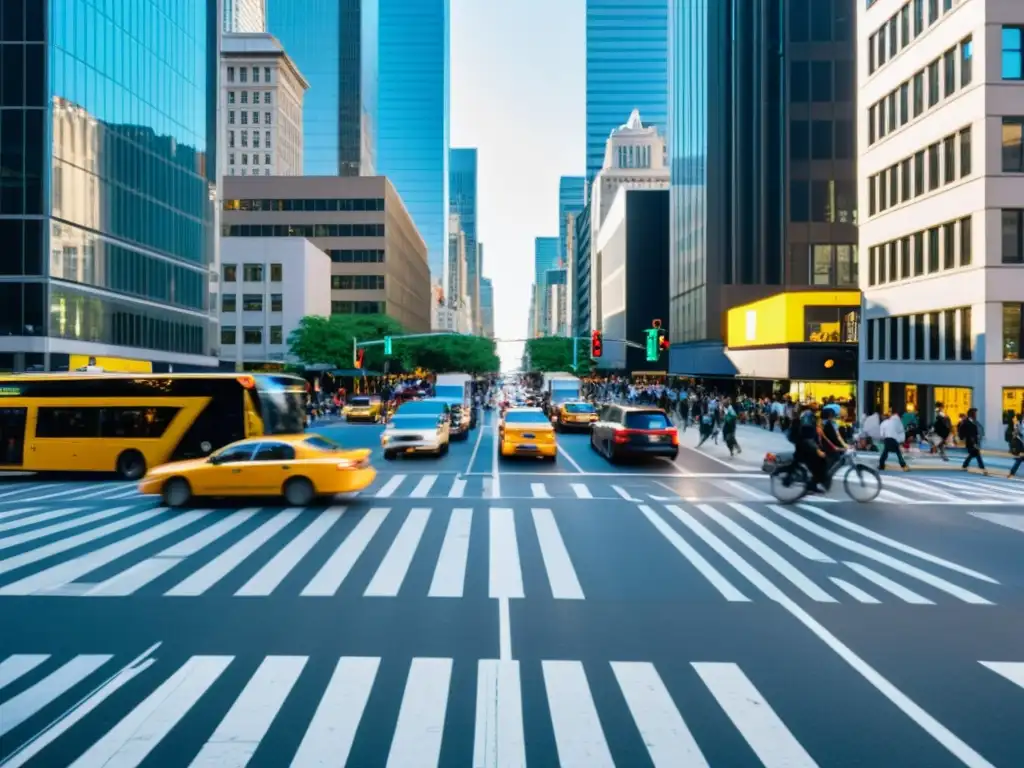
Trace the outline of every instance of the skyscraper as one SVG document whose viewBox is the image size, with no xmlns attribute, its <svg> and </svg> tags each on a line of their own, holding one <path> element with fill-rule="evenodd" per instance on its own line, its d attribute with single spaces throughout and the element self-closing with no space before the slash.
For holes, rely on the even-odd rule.
<svg viewBox="0 0 1024 768">
<path fill-rule="evenodd" d="M 239 33 L 258 33 L 266 31 L 266 10 L 267 0 L 223 0 L 223 31 Z"/>
<path fill-rule="evenodd" d="M 542 285 L 546 278 L 547 271 L 557 268 L 559 257 L 559 238 L 553 237 L 535 237 L 535 282 Z"/>
<path fill-rule="evenodd" d="M 583 210 L 585 203 L 585 193 L 586 181 L 585 177 L 561 176 L 559 182 L 559 258 L 568 263 L 570 257 L 567 254 L 567 243 L 569 238 L 567 231 L 567 216 L 571 214 L 575 215 Z"/>
<path fill-rule="evenodd" d="M 447 236 L 449 196 L 449 0 L 379 0 L 379 82 L 377 172 L 388 177 L 397 189 L 427 245 L 432 279 L 437 283 L 442 278 Z"/>
<path fill-rule="evenodd" d="M 494 305 L 493 286 L 490 278 L 481 278 L 480 283 L 481 309 L 481 326 L 479 334 L 489 338 L 494 338 Z"/>
<path fill-rule="evenodd" d="M 340 0 L 340 8 L 339 109 L 338 139 L 339 145 L 339 174 L 343 176 L 370 176 L 376 174 L 378 71 L 378 0 Z"/>
<path fill-rule="evenodd" d="M 449 189 L 449 200 L 450 212 L 458 215 L 466 241 L 467 269 L 467 294 L 471 299 L 474 331 L 479 332 L 481 321 L 480 284 L 481 276 L 480 254 L 477 247 L 476 211 L 477 205 L 477 150 L 473 148 L 452 148 L 450 156 Z"/>
<path fill-rule="evenodd" d="M 210 271 L 215 251 L 216 155 L 219 41 L 222 24 L 218 3 L 159 2 L 179 34 L 139 37 L 131 32 L 140 22 L 131 3 L 109 3 L 102 46 L 82 45 L 85 20 L 96 16 L 95 6 L 83 0 L 54 3 L 27 2 L 12 14 L 19 4 L 4 3 L 4 109 L 0 116 L 4 181 L 0 196 L 0 229 L 5 280 L 0 286 L 0 367 L 14 371 L 37 365 L 49 370 L 68 370 L 71 354 L 149 359 L 156 371 L 217 365 L 210 301 Z M 140 79 L 123 75 L 124 61 L 149 60 L 152 89 Z M 117 84 L 115 88 L 94 87 L 99 83 Z M 185 69 L 172 62 L 190 62 Z"/>
<path fill-rule="evenodd" d="M 720 352 L 724 341 L 723 318 L 728 309 L 796 286 L 827 289 L 856 286 L 856 245 L 855 55 L 852 31 L 855 0 L 820 3 L 810 0 L 670 0 L 670 106 L 668 144 L 670 159 L 670 330 L 673 344 L 670 370 L 712 377 L 730 369 Z"/>
<path fill-rule="evenodd" d="M 601 168 L 608 135 L 635 109 L 639 109 L 648 124 L 657 126 L 664 136 L 667 119 L 667 92 L 668 0 L 586 0 L 586 171 L 588 182 Z M 698 0 L 683 5 L 702 5 L 710 0 Z"/>
</svg>

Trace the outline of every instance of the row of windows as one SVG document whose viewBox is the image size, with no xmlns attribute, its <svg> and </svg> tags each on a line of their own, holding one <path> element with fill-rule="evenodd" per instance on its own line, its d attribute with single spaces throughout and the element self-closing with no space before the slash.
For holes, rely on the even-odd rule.
<svg viewBox="0 0 1024 768">
<path fill-rule="evenodd" d="M 316 224 L 236 225 L 222 225 L 222 236 L 257 237 L 315 237 L 319 238 L 334 237 L 385 237 L 385 224 Z"/>
<path fill-rule="evenodd" d="M 264 298 L 263 294 L 242 294 L 242 311 L 257 311 L 262 312 L 264 308 Z M 221 312 L 236 312 L 238 308 L 238 299 L 237 294 L 223 294 L 221 301 Z M 270 294 L 270 312 L 279 312 L 283 311 L 283 297 L 281 293 Z"/>
<path fill-rule="evenodd" d="M 245 166 L 249 164 L 250 156 L 248 153 L 241 153 L 241 165 Z M 236 153 L 230 152 L 228 158 L 228 164 L 232 166 L 236 164 Z M 254 152 L 251 157 L 253 165 L 260 165 L 260 155 Z M 264 155 L 264 164 L 268 166 L 272 164 L 272 159 L 270 153 Z M 259 169 L 254 169 L 254 175 L 259 175 Z"/>
<path fill-rule="evenodd" d="M 345 249 L 329 249 L 328 253 L 333 263 L 384 263 L 385 259 L 385 251 L 382 249 L 357 249 L 353 250 Z"/>
<path fill-rule="evenodd" d="M 243 129 L 239 132 L 240 146 L 247 149 L 249 145 L 249 129 Z M 252 129 L 252 146 L 257 149 L 260 148 L 260 133 L 258 129 Z M 272 136 L 271 131 L 267 130 L 264 133 L 264 140 L 263 149 L 270 149 L 272 145 Z M 236 148 L 235 135 L 235 130 L 228 130 L 228 148 Z"/>
<path fill-rule="evenodd" d="M 793 61 L 790 65 L 790 102 L 795 103 L 811 103 L 848 102 L 853 101 L 855 78 L 853 62 L 847 60 Z"/>
<path fill-rule="evenodd" d="M 871 286 L 891 283 L 970 265 L 972 261 L 972 226 L 970 216 L 956 221 L 950 221 L 870 248 L 869 255 L 868 281 Z"/>
<path fill-rule="evenodd" d="M 1022 347 L 1024 347 L 1024 305 L 1017 303 L 1002 303 L 1002 356 L 1004 360 L 1020 360 Z"/>
<path fill-rule="evenodd" d="M 959 43 L 959 81 L 957 75 L 957 46 L 952 47 L 869 108 L 868 113 L 868 144 L 873 144 L 924 113 L 955 93 L 958 87 L 963 88 L 970 84 L 972 77 L 972 38 L 969 36 Z M 925 77 L 927 73 L 927 97 L 925 91 Z"/>
<path fill-rule="evenodd" d="M 383 290 L 385 287 L 385 277 L 382 275 L 331 275 L 331 288 L 334 290 Z"/>
<path fill-rule="evenodd" d="M 244 326 L 242 330 L 242 337 L 244 345 L 259 345 L 264 343 L 264 328 L 259 326 Z M 227 326 L 221 325 L 221 345 L 233 345 L 237 343 L 237 330 L 235 326 Z M 283 326 L 270 326 L 267 336 L 269 344 L 284 344 Z"/>
<path fill-rule="evenodd" d="M 951 134 L 880 172 L 868 177 L 869 216 L 883 212 L 890 208 L 952 183 L 969 175 L 972 169 L 971 129 L 970 126 Z"/>
<path fill-rule="evenodd" d="M 822 223 L 857 223 L 857 196 L 854 182 L 842 180 L 811 180 L 795 179 L 790 182 L 790 221 L 797 223 L 817 222 Z"/>
<path fill-rule="evenodd" d="M 160 438 L 180 410 L 175 407 L 88 407 L 60 408 L 40 407 L 37 413 L 36 438 Z"/>
<path fill-rule="evenodd" d="M 265 279 L 266 269 L 265 265 L 256 263 L 245 263 L 243 267 L 243 281 L 248 282 L 261 282 Z M 222 276 L 223 282 L 237 282 L 238 264 L 222 264 Z M 281 282 L 283 278 L 283 266 L 279 263 L 271 263 L 269 267 L 269 277 L 271 282 Z"/>
<path fill-rule="evenodd" d="M 314 199 L 239 199 L 225 200 L 223 209 L 237 211 L 303 211 L 312 212 L 335 211 L 384 211 L 384 198 L 316 198 Z"/>
<path fill-rule="evenodd" d="M 242 90 L 239 94 L 241 104 L 249 104 L 249 94 L 252 93 L 252 104 L 261 104 L 261 92 L 262 94 L 262 103 L 268 105 L 272 103 L 272 91 L 252 91 Z M 236 91 L 230 90 L 228 93 L 228 104 L 236 104 Z"/>
<path fill-rule="evenodd" d="M 851 120 L 816 120 L 794 119 L 790 121 L 790 158 L 795 161 L 845 159 L 852 159 L 855 155 L 855 131 Z"/>
<path fill-rule="evenodd" d="M 859 342 L 860 306 L 807 306 L 804 310 L 804 328 L 803 341 L 813 343 L 840 343 L 855 344 Z"/>
<path fill-rule="evenodd" d="M 249 82 L 249 76 L 250 68 L 242 66 L 237 68 L 238 79 L 237 82 L 244 83 Z M 227 66 L 227 81 L 230 83 L 236 82 L 236 67 L 232 66 Z M 260 83 L 260 66 L 251 67 L 252 78 L 251 82 L 256 83 Z M 271 83 L 271 67 L 263 67 L 263 83 Z"/>
<path fill-rule="evenodd" d="M 790 42 L 798 43 L 813 42 L 844 42 L 850 40 L 854 21 L 851 17 L 853 8 L 849 0 L 790 0 L 788 24 Z"/>
<path fill-rule="evenodd" d="M 1012 173 L 1024 173 L 1024 117 L 1018 116 L 1002 117 L 1002 160 L 1001 167 L 1003 172 Z"/>
<path fill-rule="evenodd" d="M 331 301 L 331 310 L 332 314 L 386 314 L 386 303 L 382 301 Z"/>
<path fill-rule="evenodd" d="M 858 246 L 850 244 L 833 245 L 829 244 L 815 244 L 809 246 L 810 260 L 810 267 L 809 284 L 819 286 L 855 286 L 859 283 L 858 268 Z"/>
<path fill-rule="evenodd" d="M 257 125 L 261 124 L 260 116 L 260 112 L 255 110 L 251 111 L 241 110 L 239 116 L 239 122 L 242 126 L 250 124 Z M 236 110 L 228 110 L 228 125 L 236 125 Z M 272 112 L 268 111 L 263 111 L 263 124 L 268 125 L 272 124 Z"/>
<path fill-rule="evenodd" d="M 940 0 L 927 0 L 927 18 L 925 14 L 925 0 L 911 0 L 906 3 L 871 35 L 868 40 L 868 62 L 869 74 L 873 74 L 878 69 L 894 58 L 926 29 L 937 22 L 940 17 Z M 941 5 L 942 14 L 950 11 L 954 5 L 953 0 L 942 0 Z"/>
<path fill-rule="evenodd" d="M 1003 80 L 1024 80 L 1024 27 L 1016 26 L 1003 26 L 1001 34 L 1001 75 Z"/>
<path fill-rule="evenodd" d="M 896 316 L 867 320 L 867 360 L 968 361 L 972 360 L 971 307 L 961 307 L 926 313 L 903 316 Z"/>
</svg>

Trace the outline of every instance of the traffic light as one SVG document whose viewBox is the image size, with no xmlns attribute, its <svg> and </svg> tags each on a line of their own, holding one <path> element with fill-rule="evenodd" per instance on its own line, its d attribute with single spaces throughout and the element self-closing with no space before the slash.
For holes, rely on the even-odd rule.
<svg viewBox="0 0 1024 768">
<path fill-rule="evenodd" d="M 659 355 L 659 347 L 658 343 L 659 335 L 659 329 L 653 327 L 646 330 L 647 337 L 646 346 L 646 360 L 649 362 L 657 362 Z"/>
<path fill-rule="evenodd" d="M 362 369 L 364 365 L 365 350 L 363 348 L 359 348 L 356 352 L 355 363 L 355 369 Z"/>
<path fill-rule="evenodd" d="M 658 349 L 659 355 L 664 352 L 667 352 L 670 346 L 670 342 L 665 328 L 658 328 Z"/>
<path fill-rule="evenodd" d="M 602 333 L 599 329 L 592 332 L 591 343 L 591 358 L 601 358 L 603 350 L 602 339 Z"/>
<path fill-rule="evenodd" d="M 392 356 L 392 336 L 384 336 L 384 356 Z"/>
</svg>

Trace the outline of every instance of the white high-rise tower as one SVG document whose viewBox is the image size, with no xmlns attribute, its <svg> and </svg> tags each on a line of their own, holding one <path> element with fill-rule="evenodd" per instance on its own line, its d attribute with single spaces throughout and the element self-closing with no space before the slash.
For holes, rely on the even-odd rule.
<svg viewBox="0 0 1024 768">
<path fill-rule="evenodd" d="M 223 32 L 247 33 L 266 32 L 266 0 L 223 0 Z"/>
</svg>

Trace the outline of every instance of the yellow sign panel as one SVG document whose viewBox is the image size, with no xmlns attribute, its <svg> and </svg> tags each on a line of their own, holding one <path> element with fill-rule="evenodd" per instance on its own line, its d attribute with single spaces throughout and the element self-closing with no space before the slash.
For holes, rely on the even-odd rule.
<svg viewBox="0 0 1024 768">
<path fill-rule="evenodd" d="M 727 347 L 733 348 L 775 346 L 812 341 L 841 341 L 842 331 L 839 323 L 824 323 L 812 334 L 816 338 L 808 338 L 808 330 L 805 326 L 805 310 L 809 307 L 859 307 L 861 302 L 860 291 L 801 291 L 777 294 L 762 300 L 739 306 L 729 310 L 727 314 Z"/>
<path fill-rule="evenodd" d="M 105 372 L 122 373 L 152 373 L 152 363 L 148 361 L 121 358 L 80 355 L 70 355 L 69 370 L 74 371 L 91 368 L 99 368 Z"/>
</svg>

